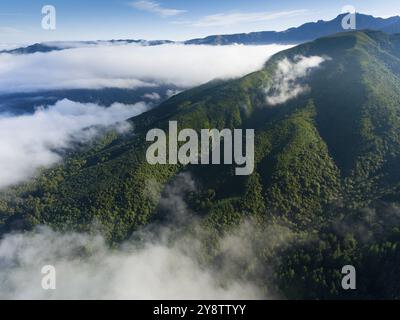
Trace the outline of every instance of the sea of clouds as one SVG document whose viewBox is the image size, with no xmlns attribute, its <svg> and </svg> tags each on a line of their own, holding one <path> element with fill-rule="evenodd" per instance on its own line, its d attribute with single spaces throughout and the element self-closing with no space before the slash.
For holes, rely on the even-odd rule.
<svg viewBox="0 0 400 320">
<path fill-rule="evenodd" d="M 114 45 L 107 44 L 88 47 L 79 47 L 46 53 L 24 54 L 0 54 L 0 94 L 26 92 L 37 92 L 39 97 L 42 90 L 69 89 L 133 88 L 142 87 L 154 87 L 161 84 L 171 84 L 181 87 L 191 87 L 218 78 L 224 79 L 238 77 L 261 68 L 267 59 L 275 53 L 288 47 L 279 45 L 255 46 L 234 45 L 230 46 L 188 46 L 176 44 L 170 44 L 155 46 L 143 46 L 134 44 Z M 87 137 L 87 128 L 98 125 L 109 126 L 141 113 L 150 107 L 141 103 L 130 105 L 115 104 L 108 108 L 93 104 L 84 104 L 77 102 L 64 100 L 45 108 L 39 108 L 34 114 L 18 116 L 14 116 L 11 110 L 4 114 L 0 114 L 0 189 L 16 184 L 32 177 L 38 168 L 50 166 L 61 160 L 57 150 L 67 148 L 75 142 Z M 146 99 L 159 100 L 156 94 L 148 94 Z"/>
<path fill-rule="evenodd" d="M 147 233 L 144 242 L 128 241 L 117 249 L 109 248 L 100 234 L 59 233 L 46 228 L 40 228 L 29 233 L 16 233 L 5 235 L 0 241 L 0 299 L 30 299 L 51 298 L 72 299 L 89 298 L 108 299 L 248 299 L 265 297 L 265 293 L 256 283 L 240 280 L 243 263 L 250 263 L 254 256 L 252 251 L 255 247 L 243 240 L 254 234 L 253 229 L 242 225 L 238 231 L 220 239 L 221 256 L 224 263 L 218 270 L 199 262 L 200 255 L 198 237 L 168 237 L 176 232 L 176 221 L 195 222 L 187 219 L 187 211 L 182 199 L 182 192 L 172 187 L 159 204 L 170 209 L 174 227 L 157 227 L 155 232 Z M 189 88 L 217 78 L 225 79 L 238 77 L 259 69 L 271 55 L 289 47 L 280 45 L 258 46 L 189 46 L 169 44 L 158 46 L 118 45 L 79 47 L 52 52 L 19 55 L 9 54 L 0 54 L 0 94 L 30 92 L 37 92 L 39 97 L 41 90 L 72 89 L 131 88 L 169 84 Z M 88 142 L 99 134 L 99 129 L 112 127 L 120 131 L 130 130 L 126 119 L 148 110 L 149 106 L 142 102 L 132 105 L 116 103 L 108 107 L 62 99 L 53 105 L 39 108 L 32 114 L 14 115 L 12 110 L 0 115 L 0 190 L 34 177 L 38 169 L 51 166 L 62 160 L 62 151 L 71 147 L 77 142 Z M 57 290 L 46 291 L 41 288 L 41 269 L 45 265 L 55 265 L 57 272 Z M 280 230 L 264 243 L 273 243 L 284 233 Z"/>
<path fill-rule="evenodd" d="M 8 114 L 0 115 L 0 189 L 22 182 L 32 177 L 39 168 L 51 166 L 61 160 L 60 151 L 70 148 L 75 142 L 84 143 L 97 136 L 100 128 L 113 126 L 119 131 L 129 130 L 129 125 L 125 120 L 148 109 L 147 105 L 143 103 L 138 103 L 134 105 L 127 105 L 116 103 L 107 108 L 94 104 L 75 102 L 65 99 L 47 108 L 39 108 L 32 114 L 15 116 Z"/>
<path fill-rule="evenodd" d="M 28 92 L 42 90 L 69 89 L 134 88 L 162 84 L 173 84 L 180 87 L 189 87 L 198 85 L 217 78 L 231 78 L 238 77 L 259 69 L 271 55 L 289 47 L 281 45 L 249 46 L 241 45 L 219 46 L 167 44 L 156 46 L 144 46 L 133 44 L 126 45 L 113 45 L 89 47 L 81 47 L 45 53 L 25 54 L 21 55 L 9 54 L 0 54 L 0 93 Z"/>
<path fill-rule="evenodd" d="M 100 233 L 87 234 L 70 232 L 66 233 L 56 232 L 46 227 L 40 227 L 30 232 L 7 234 L 0 242 L 0 299 L 250 299 L 273 298 L 256 281 L 242 278 L 246 266 L 258 265 L 265 271 L 265 266 L 255 262 L 257 252 L 262 248 L 272 249 L 286 245 L 292 234 L 287 228 L 275 226 L 258 232 L 257 245 L 254 240 L 257 228 L 251 221 L 247 221 L 217 239 L 218 265 L 205 263 L 202 241 L 205 230 L 186 205 L 184 198 L 186 192 L 196 190 L 196 185 L 191 176 L 186 173 L 180 175 L 166 189 L 160 201 L 162 208 L 168 213 L 169 221 L 162 224 L 155 224 L 138 231 L 118 248 L 114 249 L 109 247 Z M 55 267 L 55 290 L 43 290 L 42 281 L 45 276 L 42 272 L 43 265 Z M 262 273 L 256 270 L 254 276 L 259 279 Z M 184 230 L 191 225 L 190 232 Z"/>
<path fill-rule="evenodd" d="M 94 236 L 86 234 L 70 233 L 61 234 L 46 228 L 40 228 L 31 233 L 23 233 L 8 235 L 0 242 L 0 299 L 7 299 L 254 299 L 262 297 L 261 290 L 253 283 L 232 280 L 225 282 L 213 268 L 202 267 L 193 255 L 188 254 L 188 249 L 194 243 L 186 241 L 184 247 L 177 241 L 171 244 L 161 240 L 155 241 L 147 241 L 142 247 L 133 242 L 126 242 L 121 250 L 109 249 L 100 235 Z M 44 290 L 41 285 L 44 274 L 41 273 L 42 267 L 48 265 L 54 266 L 56 273 L 56 290 Z M 76 252 L 86 252 L 80 255 Z"/>
</svg>

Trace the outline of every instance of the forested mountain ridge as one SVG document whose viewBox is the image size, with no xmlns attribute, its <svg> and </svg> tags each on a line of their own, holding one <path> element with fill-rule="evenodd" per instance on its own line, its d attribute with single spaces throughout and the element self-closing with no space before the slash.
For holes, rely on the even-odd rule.
<svg viewBox="0 0 400 320">
<path fill-rule="evenodd" d="M 95 220 L 111 243 L 119 243 L 140 227 L 164 218 L 158 202 L 165 186 L 181 172 L 190 172 L 199 188 L 186 197 L 187 203 L 208 229 L 220 232 L 249 218 L 259 219 L 261 224 L 279 220 L 292 230 L 299 239 L 308 238 L 284 250 L 277 266 L 274 282 L 285 297 L 294 298 L 380 297 L 399 298 L 400 216 L 397 206 L 400 194 L 400 36 L 373 31 L 343 33 L 319 39 L 279 53 L 271 58 L 261 70 L 239 79 L 211 82 L 172 97 L 158 107 L 130 120 L 134 129 L 131 134 L 120 135 L 111 131 L 93 145 L 71 154 L 64 163 L 39 175 L 35 182 L 20 187 L 2 197 L 0 210 L 3 221 L 2 230 L 28 229 L 38 224 L 45 224 L 61 230 L 90 231 Z M 235 176 L 233 165 L 149 165 L 144 157 L 148 146 L 145 140 L 146 133 L 153 128 L 167 129 L 170 120 L 178 121 L 179 128 L 244 128 L 255 129 L 255 172 L 249 176 Z M 356 265 L 360 272 L 359 290 L 345 293 L 340 286 L 340 268 L 346 264 Z M 281 62 L 303 76 L 285 79 Z M 316 57 L 320 59 L 318 65 L 304 70 L 299 68 Z M 269 255 L 262 251 L 258 258 L 268 263 Z M 279 103 L 271 102 L 271 97 L 280 98 Z M 277 83 L 293 91 L 276 87 Z"/>
</svg>

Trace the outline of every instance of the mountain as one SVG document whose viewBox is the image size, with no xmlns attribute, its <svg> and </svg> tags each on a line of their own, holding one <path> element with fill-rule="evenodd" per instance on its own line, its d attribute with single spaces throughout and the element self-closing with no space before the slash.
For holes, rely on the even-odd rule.
<svg viewBox="0 0 400 320">
<path fill-rule="evenodd" d="M 344 31 L 342 27 L 342 19 L 347 14 L 341 14 L 334 19 L 329 21 L 320 20 L 316 22 L 306 23 L 296 28 L 291 28 L 281 32 L 273 31 L 266 31 L 246 33 L 222 35 L 213 35 L 202 38 L 192 39 L 182 42 L 188 45 L 194 44 L 195 45 L 218 45 L 241 44 L 251 45 L 280 44 L 297 44 L 314 40 L 320 37 L 330 35 Z M 56 51 L 78 47 L 84 47 L 105 44 L 119 44 L 134 43 L 146 46 L 152 46 L 175 43 L 182 43 L 169 40 L 135 40 L 129 39 L 121 40 L 97 41 L 56 42 L 42 43 L 38 43 L 25 47 L 18 48 L 11 50 L 6 50 L 0 51 L 0 53 L 23 54 L 29 54 L 37 52 L 45 52 Z M 386 19 L 358 13 L 356 14 L 357 24 L 357 30 L 379 30 L 391 34 L 400 33 L 400 16 L 395 16 Z"/>
<path fill-rule="evenodd" d="M 1 53 L 20 54 L 30 54 L 38 52 L 43 52 L 43 53 L 47 52 L 63 50 L 63 48 L 61 47 L 45 44 L 35 43 L 37 44 L 30 45 L 26 47 L 17 48 L 9 50 L 5 50 L 1 51 Z"/>
<path fill-rule="evenodd" d="M 126 40 L 113 40 L 85 41 L 79 41 L 71 42 L 65 41 L 38 43 L 24 47 L 17 48 L 9 50 L 0 51 L 0 53 L 19 54 L 30 54 L 38 52 L 44 53 L 54 51 L 58 51 L 80 47 L 89 47 L 99 45 L 115 45 L 132 44 L 136 44 L 146 46 L 154 46 L 171 43 L 175 43 L 173 41 L 165 40 L 136 40 L 128 39 Z"/>
<path fill-rule="evenodd" d="M 198 184 L 198 189 L 185 197 L 188 205 L 211 234 L 204 242 L 209 261 L 220 261 L 212 249 L 218 234 L 246 219 L 255 219 L 261 225 L 279 221 L 291 230 L 291 237 L 286 240 L 289 245 L 273 250 L 268 246 L 257 245 L 256 258 L 264 268 L 260 282 L 269 289 L 274 288 L 285 298 L 305 299 L 400 298 L 400 209 L 400 35 L 390 35 L 377 31 L 355 31 L 324 37 L 279 53 L 272 57 L 261 70 L 235 80 L 211 82 L 172 97 L 158 107 L 130 120 L 135 133 L 122 135 L 112 131 L 95 144 L 70 154 L 64 163 L 39 175 L 36 181 L 16 188 L 0 198 L 1 232 L 19 229 L 29 229 L 38 224 L 45 224 L 60 230 L 90 231 L 95 220 L 111 243 L 118 243 L 126 239 L 138 228 L 167 218 L 159 205 L 160 196 L 179 173 L 188 172 Z M 145 140 L 146 133 L 153 128 L 168 129 L 168 121 L 177 121 L 180 128 L 238 128 L 255 130 L 255 171 L 250 176 L 235 176 L 235 165 L 149 165 L 145 156 L 149 144 Z M 341 268 L 347 264 L 355 266 L 357 273 L 357 290 L 344 291 L 341 286 Z M 243 266 L 243 278 L 252 272 L 253 260 Z M 261 234 L 268 235 L 268 228 L 263 228 Z M 274 269 L 272 281 L 270 269 Z"/>
<path fill-rule="evenodd" d="M 382 31 L 391 34 L 400 33 L 400 22 L 398 21 L 397 21 L 393 23 L 380 29 Z"/>
<path fill-rule="evenodd" d="M 306 23 L 296 28 L 291 28 L 281 32 L 271 31 L 266 31 L 226 35 L 212 35 L 204 38 L 188 40 L 184 43 L 189 44 L 227 45 L 236 43 L 239 44 L 255 45 L 266 44 L 297 44 L 312 40 L 329 35 L 344 31 L 342 27 L 342 21 L 346 14 L 342 14 L 332 20 L 328 21 L 319 20 L 318 22 L 314 22 Z M 358 30 L 363 30 L 367 29 L 374 30 L 381 30 L 390 33 L 400 33 L 400 17 L 396 16 L 385 19 L 357 13 L 356 18 L 357 23 L 356 25 Z"/>
</svg>

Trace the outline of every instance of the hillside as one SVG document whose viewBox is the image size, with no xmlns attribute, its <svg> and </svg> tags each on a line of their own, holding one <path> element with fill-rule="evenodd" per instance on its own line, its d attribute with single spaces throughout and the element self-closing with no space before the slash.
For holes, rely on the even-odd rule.
<svg viewBox="0 0 400 320">
<path fill-rule="evenodd" d="M 4 195 L 0 207 L 3 223 L 2 230 L 28 229 L 37 224 L 45 224 L 61 230 L 90 231 L 93 221 L 99 224 L 111 243 L 119 243 L 140 227 L 165 218 L 158 205 L 158 200 L 166 185 L 181 172 L 190 172 L 200 187 L 186 197 L 187 203 L 208 229 L 218 233 L 248 218 L 260 219 L 260 225 L 279 220 L 292 230 L 298 241 L 281 253 L 274 280 L 279 292 L 290 298 L 365 298 L 378 297 L 399 298 L 400 219 L 397 203 L 400 199 L 400 36 L 371 31 L 336 34 L 301 45 L 273 56 L 261 70 L 236 80 L 211 82 L 172 97 L 156 108 L 130 120 L 134 128 L 134 134 L 121 136 L 111 131 L 102 140 L 80 152 L 71 153 L 65 163 L 40 175 L 35 183 L 17 187 L 17 194 Z M 167 128 L 169 120 L 177 120 L 180 128 L 255 128 L 255 172 L 249 176 L 235 176 L 233 165 L 215 166 L 148 165 L 145 158 L 146 149 L 145 134 L 152 128 Z M 302 62 L 301 58 L 320 57 L 323 62 L 296 80 L 303 91 L 280 103 L 269 103 L 267 94 L 277 94 L 273 91 L 281 61 L 294 64 Z M 345 292 L 340 289 L 340 269 L 345 263 L 357 265 L 360 288 L 355 292 Z M 271 253 L 261 250 L 258 257 L 268 265 Z"/>
</svg>

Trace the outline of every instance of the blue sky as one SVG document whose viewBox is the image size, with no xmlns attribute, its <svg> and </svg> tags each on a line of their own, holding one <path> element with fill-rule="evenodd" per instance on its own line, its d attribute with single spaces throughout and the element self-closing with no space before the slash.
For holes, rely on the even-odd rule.
<svg viewBox="0 0 400 320">
<path fill-rule="evenodd" d="M 397 0 L 337 0 L 333 1 L 311 0 L 246 0 L 101 0 L 50 0 L 46 1 L 32 0 L 2 0 L 0 4 L 0 43 L 26 43 L 39 41 L 62 40 L 85 40 L 130 38 L 163 39 L 181 40 L 213 34 L 245 32 L 265 30 L 281 30 L 310 21 L 331 19 L 340 14 L 344 5 L 353 5 L 358 12 L 384 17 L 395 15 L 400 15 L 400 8 Z M 41 26 L 41 8 L 45 5 L 53 5 L 57 11 L 57 29 L 53 31 L 43 30 Z"/>
</svg>

